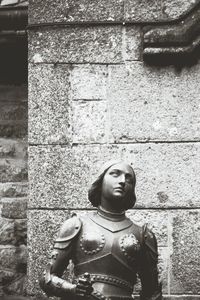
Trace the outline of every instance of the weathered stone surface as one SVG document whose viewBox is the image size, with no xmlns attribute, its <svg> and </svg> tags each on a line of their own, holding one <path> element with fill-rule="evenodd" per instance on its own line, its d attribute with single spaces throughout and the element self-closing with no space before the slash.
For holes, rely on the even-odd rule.
<svg viewBox="0 0 200 300">
<path fill-rule="evenodd" d="M 104 142 L 108 139 L 107 133 L 107 129 L 108 125 L 106 121 L 107 117 L 107 103 L 104 101 L 74 101 L 73 106 L 73 143 L 79 143 L 83 142 L 84 143 Z"/>
<path fill-rule="evenodd" d="M 200 64 L 188 68 L 184 68 L 179 72 L 172 67 L 168 67 L 161 69 L 145 66 L 139 62 L 118 66 L 108 66 L 110 83 L 108 90 L 108 101 L 111 126 L 111 132 L 115 142 L 148 141 L 148 140 L 167 141 L 188 141 L 200 139 L 200 117 L 199 102 L 200 86 L 198 85 Z"/>
<path fill-rule="evenodd" d="M 172 264 L 171 272 L 172 272 L 171 276 L 172 280 L 170 289 L 172 294 L 178 293 L 193 294 L 200 294 L 200 287 L 199 283 L 200 273 L 200 258 L 199 254 L 200 242 L 199 235 L 200 237 L 200 226 L 199 222 L 200 216 L 200 210 L 192 210 L 190 211 L 183 211 L 175 212 L 172 216 L 172 223 L 173 231 L 172 240 L 173 252 L 171 256 Z"/>
<path fill-rule="evenodd" d="M 40 289 L 38 285 L 38 277 L 42 274 L 49 259 L 52 249 L 53 242 L 56 236 L 58 230 L 63 221 L 68 218 L 72 212 L 66 211 L 49 211 L 31 210 L 28 217 L 29 221 L 28 228 L 29 226 L 29 240 L 28 247 L 31 251 L 29 252 L 28 281 L 28 294 L 34 294 L 41 293 Z M 158 237 L 159 245 L 167 245 L 167 222 L 168 218 L 166 213 L 161 211 L 157 212 L 130 211 L 129 216 L 132 220 L 141 225 L 145 223 L 148 220 L 152 220 L 150 221 L 153 231 L 156 227 L 156 236 Z M 162 272 L 161 276 L 166 283 L 167 277 L 162 277 L 165 271 L 166 263 L 166 259 L 161 250 L 159 259 Z M 87 212 L 82 211 L 78 211 L 78 215 L 84 214 Z M 161 231 L 158 230 L 157 226 L 161 226 Z"/>
<path fill-rule="evenodd" d="M 65 21 L 106 21 L 123 20 L 123 10 L 124 0 L 108 0 L 110 1 L 104 0 L 100 1 L 96 0 L 91 2 L 87 2 L 86 0 L 75 2 L 72 0 L 66 1 L 60 1 L 56 3 L 55 1 L 39 2 L 41 1 L 30 1 L 29 23 L 42 22 L 49 22 L 50 20 L 54 22 Z"/>
<path fill-rule="evenodd" d="M 70 66 L 62 65 L 31 65 L 29 74 L 30 82 L 29 113 L 29 143 L 59 143 L 61 142 L 66 143 L 70 141 L 71 136 L 70 119 L 71 121 L 69 100 L 70 98 L 70 87 L 69 76 Z"/>
<path fill-rule="evenodd" d="M 27 119 L 26 121 L 22 120 L 24 121 L 5 121 L 0 122 L 0 137 L 9 138 L 22 138 L 27 136 L 27 132 L 28 124 Z"/>
<path fill-rule="evenodd" d="M 27 220 L 25 219 L 16 219 L 15 222 L 15 244 L 18 246 L 22 245 L 26 245 L 27 243 Z"/>
<path fill-rule="evenodd" d="M 0 138 L 0 158 L 6 157 L 10 157 L 27 158 L 27 141 L 23 140 L 7 139 Z"/>
<path fill-rule="evenodd" d="M 2 216 L 6 218 L 21 219 L 26 218 L 27 200 L 27 198 L 3 198 L 2 200 L 1 198 L 2 210 Z"/>
<path fill-rule="evenodd" d="M 63 208 L 77 207 L 85 207 L 89 206 L 87 199 L 87 190 L 91 181 L 103 162 L 115 158 L 120 158 L 126 161 L 131 161 L 136 172 L 137 180 L 136 191 L 138 207 L 199 207 L 199 203 L 198 194 L 200 193 L 198 179 L 200 165 L 199 156 L 199 143 L 183 143 L 156 144 L 150 143 L 147 144 L 107 145 L 88 145 L 68 147 L 60 146 L 34 146 L 30 147 L 29 157 L 30 173 L 29 171 L 30 189 L 30 207 L 58 207 Z"/>
<path fill-rule="evenodd" d="M 104 100 L 106 99 L 107 91 L 108 69 L 106 65 L 95 65 L 85 64 L 83 65 L 73 65 L 71 76 L 72 99 L 75 100 Z"/>
<path fill-rule="evenodd" d="M 6 121 L 21 120 L 26 120 L 27 118 L 27 104 L 21 103 L 6 102 L 1 102 L 0 120 L 1 123 Z"/>
<path fill-rule="evenodd" d="M 178 0 L 174 1 L 168 0 L 164 0 L 162 1 L 163 7 L 163 12 L 167 19 L 171 20 L 175 20 L 179 18 L 184 15 L 197 5 L 200 2 L 197 0 L 192 1 Z"/>
<path fill-rule="evenodd" d="M 11 244 L 15 244 L 15 227 L 14 220 L 7 219 L 3 218 L 0 218 L 0 244 L 3 245 Z"/>
<path fill-rule="evenodd" d="M 16 251 L 16 247 L 12 246 L 0 246 L 0 269 L 2 269 L 7 268 L 12 270 L 16 268 L 16 256 L 15 258 Z"/>
<path fill-rule="evenodd" d="M 44 28 L 37 32 L 35 31 L 30 32 L 30 43 L 29 57 L 30 61 L 34 63 L 51 62 L 56 63 L 60 62 L 73 63 L 121 63 L 127 60 L 136 60 L 140 59 L 140 50 L 141 46 L 140 29 L 138 26 L 129 27 L 128 29 L 122 26 L 114 26 L 84 27 L 79 26 L 77 27 L 65 27 L 57 29 L 55 28 L 50 29 L 48 28 Z"/>
<path fill-rule="evenodd" d="M 0 182 L 4 183 L 5 182 L 11 182 L 22 181 L 27 180 L 27 162 L 23 159 L 12 159 L 8 158 L 10 159 L 0 159 Z"/>
<path fill-rule="evenodd" d="M 28 89 L 26 84 L 18 85 L 1 85 L 0 83 L 0 102 L 3 103 L 3 102 L 5 103 L 9 101 L 21 103 L 22 102 L 27 102 L 28 98 Z"/>
<path fill-rule="evenodd" d="M 27 196 L 28 192 L 28 183 L 26 182 L 8 182 L 4 183 L 0 183 L 0 197 L 22 197 Z"/>
<path fill-rule="evenodd" d="M 45 1 L 30 1 L 29 20 L 30 23 L 53 22 L 87 22 L 102 21 L 100 22 L 109 21 L 109 22 L 116 21 L 150 22 L 170 21 L 179 18 L 193 8 L 198 2 L 198 0 L 180 0 L 176 1 L 168 0 L 161 1 L 161 0 L 152 1 L 144 0 L 124 0 L 126 1 L 119 0 L 115 1 L 111 0 L 108 1 L 104 0 L 87 2 L 86 0 L 82 0 L 77 2 L 71 1 L 53 1 L 51 0 L 43 2 Z"/>
</svg>

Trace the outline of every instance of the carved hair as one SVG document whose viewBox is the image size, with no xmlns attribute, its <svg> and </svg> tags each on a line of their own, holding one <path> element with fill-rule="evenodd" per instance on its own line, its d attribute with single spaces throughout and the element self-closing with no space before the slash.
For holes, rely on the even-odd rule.
<svg viewBox="0 0 200 300">
<path fill-rule="evenodd" d="M 101 169 L 100 173 L 97 178 L 91 185 L 91 186 L 88 191 L 88 198 L 91 203 L 94 207 L 98 207 L 99 206 L 101 201 L 102 185 L 103 180 L 104 176 L 110 167 L 116 164 L 121 163 L 123 162 L 121 161 L 113 161 L 115 162 L 106 163 L 102 169 Z M 135 204 L 136 200 L 135 189 L 136 179 L 135 174 L 133 168 L 129 165 L 131 168 L 133 172 L 133 188 L 131 192 L 128 196 L 126 200 L 126 204 L 124 208 L 126 210 L 132 208 Z"/>
</svg>

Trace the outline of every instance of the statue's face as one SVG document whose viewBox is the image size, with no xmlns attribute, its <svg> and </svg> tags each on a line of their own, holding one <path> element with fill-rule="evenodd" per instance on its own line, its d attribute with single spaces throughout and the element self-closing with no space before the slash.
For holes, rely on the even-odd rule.
<svg viewBox="0 0 200 300">
<path fill-rule="evenodd" d="M 109 200 L 110 199 L 125 199 L 128 194 L 129 196 L 133 189 L 134 181 L 134 176 L 132 168 L 127 164 L 122 162 L 114 165 L 109 168 L 105 174 L 103 179 L 102 186 L 102 195 L 105 199 Z"/>
</svg>

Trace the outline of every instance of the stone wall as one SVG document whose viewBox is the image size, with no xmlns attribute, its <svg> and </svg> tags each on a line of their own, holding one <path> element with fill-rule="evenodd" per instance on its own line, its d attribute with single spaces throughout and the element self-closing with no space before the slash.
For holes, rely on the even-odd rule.
<svg viewBox="0 0 200 300">
<path fill-rule="evenodd" d="M 195 9 L 195 1 L 147 1 L 96 1 L 92 2 L 80 1 L 52 1 L 47 2 L 35 1 L 30 2 L 29 59 L 29 166 L 30 198 L 28 210 L 29 241 L 28 294 L 37 297 L 42 296 L 38 283 L 38 277 L 43 271 L 48 260 L 54 236 L 61 223 L 75 210 L 79 215 L 92 208 L 87 201 L 87 189 L 92 178 L 102 163 L 110 159 L 119 158 L 131 162 L 137 174 L 137 203 L 135 209 L 128 211 L 130 218 L 138 224 L 149 223 L 158 238 L 160 276 L 163 282 L 163 293 L 167 299 L 200 299 L 200 262 L 198 254 L 200 243 L 199 239 L 200 229 L 198 222 L 199 218 L 199 198 L 200 188 L 198 177 L 200 166 L 200 120 L 199 101 L 200 87 L 198 83 L 200 66 L 198 62 L 189 66 L 185 60 L 180 65 L 149 65 L 142 59 L 144 23 L 160 23 L 182 18 L 190 9 Z"/>
<path fill-rule="evenodd" d="M 27 265 L 27 249 L 26 245 L 27 235 L 26 215 L 28 186 L 27 181 L 27 85 L 23 84 L 17 85 L 0 84 L 0 148 L 0 295 L 17 294 L 21 295 L 25 293 L 25 277 Z"/>
</svg>

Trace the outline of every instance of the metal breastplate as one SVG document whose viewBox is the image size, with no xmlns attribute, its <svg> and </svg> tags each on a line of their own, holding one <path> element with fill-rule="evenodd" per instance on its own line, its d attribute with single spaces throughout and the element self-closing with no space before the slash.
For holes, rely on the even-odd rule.
<svg viewBox="0 0 200 300">
<path fill-rule="evenodd" d="M 93 282 L 103 282 L 122 287 L 131 291 L 136 280 L 136 274 L 138 270 L 138 257 L 140 250 L 140 228 L 134 224 L 127 218 L 121 220 L 115 221 L 105 219 L 96 213 L 93 214 L 82 219 L 82 229 L 76 243 L 74 252 L 76 255 L 74 259 L 75 269 L 75 275 L 78 276 L 86 272 L 90 272 Z"/>
</svg>

